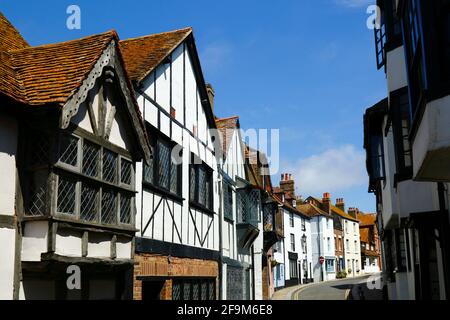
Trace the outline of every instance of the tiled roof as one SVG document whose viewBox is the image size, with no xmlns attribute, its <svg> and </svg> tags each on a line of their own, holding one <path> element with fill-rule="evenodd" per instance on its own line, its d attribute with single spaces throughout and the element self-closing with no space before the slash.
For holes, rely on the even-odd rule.
<svg viewBox="0 0 450 320">
<path fill-rule="evenodd" d="M 224 118 L 218 119 L 217 117 L 215 120 L 216 124 L 219 131 L 223 149 L 224 157 L 225 158 L 227 157 L 227 153 L 233 137 L 233 135 L 236 129 L 239 129 L 239 117 L 237 116 L 232 116 L 234 117 Z"/>
<path fill-rule="evenodd" d="M 12 65 L 11 56 L 7 51 L 13 50 L 17 50 L 25 48 L 29 46 L 28 44 L 20 34 L 5 17 L 0 11 L 0 94 L 2 93 L 16 100 L 21 100 L 21 94 L 20 85 L 16 78 L 14 70 Z"/>
<path fill-rule="evenodd" d="M 360 228 L 360 238 L 361 242 L 369 243 L 369 228 Z"/>
<path fill-rule="evenodd" d="M 53 44 L 31 47 L 28 44 L 6 18 L 0 12 L 0 92 L 18 101 L 28 105 L 59 104 L 64 104 L 77 90 L 107 46 L 115 38 L 118 42 L 118 37 L 115 31 L 108 32 L 71 41 Z"/>
<path fill-rule="evenodd" d="M 299 205 L 298 204 L 297 209 L 306 215 L 313 217 L 321 215 L 323 216 L 330 217 L 330 215 L 316 206 L 310 203 L 306 203 L 306 204 Z"/>
<path fill-rule="evenodd" d="M 357 222 L 359 222 L 359 220 L 350 215 L 346 213 L 342 210 L 335 206 L 331 204 L 330 207 L 332 212 L 333 212 L 346 219 L 351 220 Z"/>
<path fill-rule="evenodd" d="M 361 226 L 368 226 L 375 225 L 377 216 L 375 215 L 377 214 L 358 214 L 357 217 L 360 222 Z"/>
<path fill-rule="evenodd" d="M 192 33 L 192 28 L 188 27 L 183 29 L 140 37 L 121 41 L 120 44 L 128 73 L 131 79 L 135 81 L 140 82 L 150 73 L 180 44 Z"/>
<path fill-rule="evenodd" d="M 40 105 L 50 103 L 64 104 L 78 88 L 91 70 L 96 62 L 113 38 L 118 38 L 114 30 L 106 33 L 91 36 L 71 41 L 34 47 L 30 47 L 9 52 L 12 66 L 16 77 L 20 85 L 20 99 L 31 105 Z"/>
<path fill-rule="evenodd" d="M 13 50 L 22 49 L 29 46 L 29 45 L 25 40 L 9 21 L 8 21 L 4 15 L 0 11 L 0 51 L 8 51 Z"/>
<path fill-rule="evenodd" d="M 359 220 L 346 213 L 345 212 L 334 205 L 330 203 L 330 207 L 331 211 L 346 219 L 351 220 L 357 222 L 359 222 Z M 315 201 L 320 204 L 324 203 L 323 202 L 323 201 L 315 197 L 311 196 L 309 198 L 313 199 Z"/>
</svg>

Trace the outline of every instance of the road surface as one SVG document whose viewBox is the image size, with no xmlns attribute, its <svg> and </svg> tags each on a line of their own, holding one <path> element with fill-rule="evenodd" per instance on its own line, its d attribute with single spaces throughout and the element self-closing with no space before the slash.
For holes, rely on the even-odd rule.
<svg viewBox="0 0 450 320">
<path fill-rule="evenodd" d="M 292 300 L 347 300 L 351 299 L 358 300 L 381 300 L 382 298 L 381 290 L 369 290 L 366 284 L 370 276 L 368 274 L 367 276 L 355 278 L 350 278 L 339 280 L 325 282 L 299 287 L 299 289 L 292 293 Z"/>
</svg>

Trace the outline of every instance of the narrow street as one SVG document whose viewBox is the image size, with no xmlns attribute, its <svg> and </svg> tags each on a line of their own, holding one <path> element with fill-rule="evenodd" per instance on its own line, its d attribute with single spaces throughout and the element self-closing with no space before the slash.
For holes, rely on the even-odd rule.
<svg viewBox="0 0 450 320">
<path fill-rule="evenodd" d="M 367 281 L 371 275 L 360 277 L 350 278 L 300 286 L 283 290 L 285 291 L 276 293 L 275 299 L 300 300 L 382 300 L 382 294 L 381 290 L 370 290 L 367 285 Z"/>
</svg>

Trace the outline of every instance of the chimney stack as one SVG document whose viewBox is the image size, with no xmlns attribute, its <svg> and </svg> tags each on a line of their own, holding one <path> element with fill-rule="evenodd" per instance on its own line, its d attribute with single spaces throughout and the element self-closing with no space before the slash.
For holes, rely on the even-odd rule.
<svg viewBox="0 0 450 320">
<path fill-rule="evenodd" d="M 356 219 L 357 218 L 357 214 L 359 211 L 359 209 L 352 207 L 351 206 L 348 210 L 348 214 L 354 218 Z"/>
<path fill-rule="evenodd" d="M 209 82 L 207 85 L 206 83 L 206 88 L 209 100 L 212 110 L 213 114 L 214 112 L 214 104 L 215 92 L 211 84 Z"/>
<path fill-rule="evenodd" d="M 280 182 L 280 186 L 281 190 L 285 193 L 290 193 L 292 197 L 296 198 L 295 197 L 295 184 L 293 179 L 292 178 L 292 174 L 288 174 L 286 173 L 282 175 L 282 179 Z"/>
<path fill-rule="evenodd" d="M 345 203 L 343 198 L 337 198 L 336 201 L 336 207 L 345 212 Z"/>
<path fill-rule="evenodd" d="M 330 207 L 331 201 L 331 197 L 329 192 L 327 192 L 323 194 L 322 202 L 323 206 L 323 210 L 328 213 L 330 214 L 331 212 L 331 205 Z"/>
</svg>

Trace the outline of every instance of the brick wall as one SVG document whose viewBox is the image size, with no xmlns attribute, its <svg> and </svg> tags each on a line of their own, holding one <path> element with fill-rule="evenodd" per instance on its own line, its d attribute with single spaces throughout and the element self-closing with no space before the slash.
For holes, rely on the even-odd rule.
<svg viewBox="0 0 450 320">
<path fill-rule="evenodd" d="M 163 288 L 161 291 L 161 299 L 166 300 L 170 300 L 172 296 L 172 277 L 197 277 L 218 278 L 218 263 L 214 261 L 196 259 L 172 257 L 148 254 L 135 254 L 135 260 L 136 264 L 134 268 L 134 285 L 133 296 L 135 300 L 142 300 L 142 281 L 137 280 L 137 276 L 150 276 L 167 278 Z"/>
</svg>

